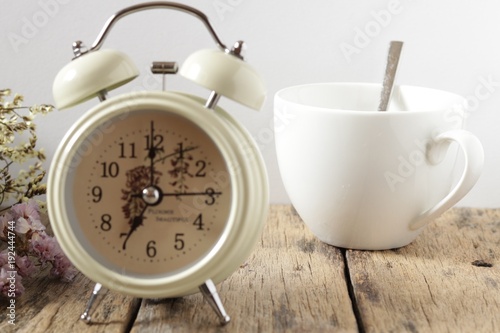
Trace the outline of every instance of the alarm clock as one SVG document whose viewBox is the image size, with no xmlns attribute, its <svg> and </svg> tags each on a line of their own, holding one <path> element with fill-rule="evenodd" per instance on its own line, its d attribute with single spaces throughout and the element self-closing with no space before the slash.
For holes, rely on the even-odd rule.
<svg viewBox="0 0 500 333">
<path fill-rule="evenodd" d="M 87 50 L 81 41 L 73 44 L 74 59 L 56 75 L 53 86 L 54 102 L 59 109 L 69 108 L 96 96 L 101 101 L 81 116 L 65 135 L 55 153 L 49 171 L 47 189 L 47 205 L 52 227 L 63 251 L 78 270 L 96 283 L 81 319 L 89 322 L 93 303 L 101 287 L 140 298 L 164 298 L 185 296 L 201 291 L 224 324 L 230 321 L 214 286 L 240 267 L 250 254 L 261 234 L 268 210 L 268 182 L 264 163 L 257 146 L 251 136 L 232 116 L 216 104 L 222 95 L 254 109 L 260 109 L 265 97 L 265 88 L 259 75 L 242 58 L 243 41 L 236 42 L 232 48 L 227 48 L 221 41 L 205 15 L 193 7 L 171 2 L 152 2 L 128 7 L 118 12 L 108 20 L 91 48 Z M 179 69 L 176 62 L 153 62 L 152 73 L 165 75 L 177 73 L 212 91 L 207 99 L 181 92 L 163 91 L 139 91 L 109 97 L 108 92 L 134 79 L 139 73 L 129 57 L 120 51 L 100 48 L 112 27 L 121 18 L 132 13 L 151 9 L 170 9 L 183 11 L 201 20 L 215 41 L 217 49 L 197 51 L 187 58 Z"/>
</svg>

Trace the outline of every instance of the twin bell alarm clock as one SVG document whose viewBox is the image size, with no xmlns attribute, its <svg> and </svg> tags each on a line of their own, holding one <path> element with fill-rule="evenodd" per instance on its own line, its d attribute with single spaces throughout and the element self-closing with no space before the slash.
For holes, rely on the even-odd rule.
<svg viewBox="0 0 500 333">
<path fill-rule="evenodd" d="M 250 254 L 260 236 L 268 209 L 268 185 L 265 167 L 257 146 L 245 129 L 216 103 L 222 95 L 257 110 L 265 100 L 265 89 L 260 76 L 242 59 L 243 42 L 237 42 L 231 49 L 222 43 L 206 16 L 202 12 L 182 4 L 167 2 L 152 2 L 128 7 L 118 12 L 109 19 L 93 45 L 87 50 L 81 41 L 73 44 L 74 59 L 58 73 L 53 86 L 54 101 L 59 109 L 69 108 L 96 96 L 101 102 L 84 113 L 68 131 L 57 149 L 49 171 L 47 196 L 48 212 L 54 232 L 64 252 L 79 271 L 96 283 L 81 319 L 89 322 L 92 305 L 101 287 L 140 298 L 160 298 L 179 297 L 201 291 L 218 315 L 222 323 L 230 321 L 214 286 L 236 271 Z M 134 79 L 139 73 L 129 57 L 121 52 L 101 47 L 114 24 L 126 15 L 149 9 L 165 9 L 178 10 L 192 15 L 201 20 L 215 41 L 217 48 L 197 51 L 186 59 L 178 71 L 177 62 L 153 62 L 153 73 L 165 75 L 177 73 L 212 91 L 207 99 L 181 92 L 161 91 L 131 92 L 109 98 L 108 92 Z"/>
</svg>

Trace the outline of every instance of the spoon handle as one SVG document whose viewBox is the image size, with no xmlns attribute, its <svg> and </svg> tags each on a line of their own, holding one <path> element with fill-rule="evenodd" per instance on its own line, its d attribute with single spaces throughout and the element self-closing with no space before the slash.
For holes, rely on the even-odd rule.
<svg viewBox="0 0 500 333">
<path fill-rule="evenodd" d="M 387 111 L 388 106 L 393 88 L 395 78 L 402 49 L 404 43 L 400 41 L 391 41 L 388 55 L 386 69 L 383 82 L 383 87 L 381 95 L 380 103 L 378 107 L 378 111 Z"/>
</svg>

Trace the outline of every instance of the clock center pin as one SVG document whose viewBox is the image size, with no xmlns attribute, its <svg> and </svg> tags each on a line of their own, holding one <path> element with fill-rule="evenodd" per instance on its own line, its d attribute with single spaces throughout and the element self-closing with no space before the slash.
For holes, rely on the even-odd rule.
<svg viewBox="0 0 500 333">
<path fill-rule="evenodd" d="M 158 205 L 161 201 L 163 196 L 162 192 L 158 187 L 154 186 L 150 186 L 145 188 L 142 190 L 142 198 L 146 204 L 151 205 Z"/>
</svg>

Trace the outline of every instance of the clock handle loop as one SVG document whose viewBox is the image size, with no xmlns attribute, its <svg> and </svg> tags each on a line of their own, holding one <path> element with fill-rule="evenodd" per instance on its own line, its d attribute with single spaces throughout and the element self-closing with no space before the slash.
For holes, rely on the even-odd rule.
<svg viewBox="0 0 500 333">
<path fill-rule="evenodd" d="M 122 18 L 128 15 L 141 11 L 160 8 L 178 10 L 193 15 L 202 21 L 210 34 L 219 48 L 226 52 L 230 52 L 222 42 L 218 36 L 206 15 L 200 11 L 192 7 L 179 3 L 164 1 L 158 1 L 156 2 L 150 2 L 134 5 L 123 9 L 117 12 L 108 19 L 89 51 L 96 51 L 100 49 L 111 29 L 116 22 Z"/>
</svg>

